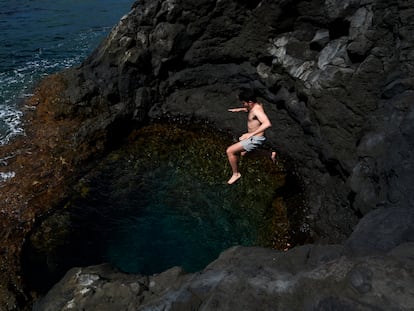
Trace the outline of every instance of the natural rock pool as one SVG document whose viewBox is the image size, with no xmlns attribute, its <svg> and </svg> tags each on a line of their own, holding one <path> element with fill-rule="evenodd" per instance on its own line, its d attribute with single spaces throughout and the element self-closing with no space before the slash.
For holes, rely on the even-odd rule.
<svg viewBox="0 0 414 311">
<path fill-rule="evenodd" d="M 224 250 L 234 245 L 258 245 L 283 249 L 291 243 L 294 224 L 290 218 L 284 200 L 276 194 L 285 183 L 286 174 L 282 165 L 262 156 L 242 158 L 240 164 L 242 178 L 235 184 L 230 186 L 226 182 L 231 172 L 225 154 L 226 147 L 232 142 L 227 135 L 218 133 L 203 125 L 182 127 L 169 124 L 150 125 L 133 133 L 125 147 L 112 152 L 80 180 L 74 189 L 74 194 L 64 206 L 42 220 L 28 238 L 25 246 L 23 267 L 30 287 L 39 292 L 47 291 L 69 268 L 108 262 L 125 272 L 145 274 L 158 273 L 176 265 L 181 266 L 188 272 L 201 270 Z"/>
</svg>

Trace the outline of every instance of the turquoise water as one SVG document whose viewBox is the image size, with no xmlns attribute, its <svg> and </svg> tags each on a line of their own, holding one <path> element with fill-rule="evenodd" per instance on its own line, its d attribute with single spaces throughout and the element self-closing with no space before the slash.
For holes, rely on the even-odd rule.
<svg viewBox="0 0 414 311">
<path fill-rule="evenodd" d="M 26 241 L 24 267 L 26 278 L 35 290 L 45 292 L 72 267 L 93 265 L 107 262 L 124 272 L 148 275 L 161 272 L 174 266 L 181 266 L 188 272 L 198 271 L 217 258 L 221 252 L 235 245 L 251 246 L 255 245 L 270 246 L 274 238 L 274 220 L 279 218 L 274 217 L 274 193 L 283 183 L 284 174 L 267 158 L 244 158 L 240 166 L 244 174 L 242 179 L 230 186 L 227 181 L 231 171 L 224 152 L 229 141 L 222 136 L 205 128 L 185 129 L 170 124 L 149 126 L 139 130 L 130 144 L 112 152 L 98 163 L 73 188 L 74 192 L 63 207 L 40 221 Z"/>
<path fill-rule="evenodd" d="M 109 263 L 123 272 L 149 275 L 161 272 L 178 265 L 188 272 L 195 272 L 203 269 L 223 251 L 234 245 L 260 245 L 258 238 L 260 227 L 264 225 L 263 210 L 246 201 L 245 186 L 241 183 L 230 188 L 219 175 L 213 182 L 207 183 L 191 173 L 191 168 L 187 165 L 183 170 L 172 164 L 163 163 L 157 168 L 152 167 L 147 170 L 136 170 L 135 161 L 123 159 L 107 164 L 103 170 L 86 178 L 83 196 L 71 202 L 71 206 L 46 219 L 27 241 L 37 241 L 25 246 L 23 261 L 24 276 L 30 288 L 40 293 L 45 293 L 72 267 L 86 266 L 104 263 Z M 46 249 L 36 248 L 44 243 Z"/>
<path fill-rule="evenodd" d="M 22 112 L 19 106 L 19 102 L 30 95 L 33 87 L 40 79 L 46 75 L 81 63 L 108 33 L 124 14 L 128 13 L 134 1 L 130 0 L 22 0 L 16 1 L 0 0 L 0 145 L 7 143 L 14 136 L 23 133 L 21 122 Z"/>
<path fill-rule="evenodd" d="M 147 274 L 158 273 L 174 266 L 180 266 L 189 272 L 201 270 L 210 262 L 218 257 L 221 251 L 235 245 L 257 245 L 258 231 L 264 220 L 252 206 L 247 206 L 237 187 L 229 187 L 219 177 L 214 183 L 207 183 L 191 173 L 191 167 L 186 165 L 184 170 L 165 162 L 156 168 L 152 167 L 147 170 L 136 170 L 132 161 L 121 164 L 117 161 L 114 167 L 110 164 L 87 182 L 88 194 L 73 202 L 70 210 L 73 231 L 77 232 L 66 246 L 66 250 L 73 249 L 64 256 L 68 261 L 75 254 L 73 262 L 66 265 L 80 265 L 78 254 L 84 254 L 84 266 L 107 261 L 124 272 Z"/>
<path fill-rule="evenodd" d="M 113 227 L 104 256 L 107 260 L 124 271 L 129 272 L 149 274 L 161 272 L 175 265 L 181 266 L 187 271 L 192 272 L 203 269 L 208 263 L 217 258 L 220 252 L 234 245 L 257 245 L 257 233 L 258 225 L 253 218 L 249 218 L 232 189 L 218 181 L 214 184 L 207 184 L 193 176 L 189 171 L 179 173 L 172 167 L 162 166 L 157 169 L 139 176 L 139 185 L 126 196 L 122 196 L 122 200 L 117 200 L 121 205 L 114 208 L 125 208 L 125 204 L 129 205 L 132 209 L 139 212 L 132 213 L 127 217 L 120 217 Z"/>
</svg>

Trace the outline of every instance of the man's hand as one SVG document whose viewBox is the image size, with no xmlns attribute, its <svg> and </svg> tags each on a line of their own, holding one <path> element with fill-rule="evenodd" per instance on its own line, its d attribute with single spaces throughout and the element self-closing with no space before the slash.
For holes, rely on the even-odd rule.
<svg viewBox="0 0 414 311">
<path fill-rule="evenodd" d="M 239 137 L 239 141 L 241 141 L 249 138 L 253 135 L 250 133 L 247 133 L 243 134 L 243 135 Z"/>
</svg>

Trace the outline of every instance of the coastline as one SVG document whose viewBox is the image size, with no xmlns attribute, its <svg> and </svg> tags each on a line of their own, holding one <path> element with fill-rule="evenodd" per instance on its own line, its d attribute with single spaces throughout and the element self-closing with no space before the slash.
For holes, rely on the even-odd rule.
<svg viewBox="0 0 414 311">
<path fill-rule="evenodd" d="M 3 226 L 5 263 L 17 271 L 16 261 L 21 248 L 22 232 L 27 232 L 33 219 L 58 197 L 63 198 L 68 184 L 84 163 L 110 146 L 114 147 L 133 124 L 147 122 L 169 113 L 174 117 L 207 118 L 220 128 L 234 133 L 242 131 L 244 124 L 222 113 L 235 99 L 236 90 L 242 85 L 256 86 L 265 98 L 274 127 L 269 132 L 269 143 L 282 145 L 304 182 L 310 211 L 309 224 L 317 244 L 294 248 L 285 255 L 268 250 L 234 248 L 201 274 L 198 284 L 186 284 L 174 297 L 184 298 L 177 304 L 213 307 L 219 296 L 224 303 L 237 304 L 242 292 L 249 305 L 262 301 L 261 293 L 268 293 L 268 306 L 275 302 L 275 292 L 297 307 L 355 309 L 360 307 L 408 309 L 413 300 L 412 285 L 413 211 L 412 174 L 414 170 L 411 139 L 414 132 L 411 77 L 412 72 L 406 52 L 396 48 L 395 33 L 405 34 L 405 26 L 389 19 L 397 12 L 409 16 L 411 9 L 401 4 L 336 8 L 320 6 L 316 3 L 288 1 L 289 7 L 280 8 L 265 2 L 251 3 L 248 12 L 243 4 L 223 2 L 211 13 L 210 3 L 206 1 L 202 18 L 200 8 L 187 1 L 189 14 L 176 7 L 152 7 L 144 12 L 137 9 L 121 21 L 108 38 L 81 68 L 48 78 L 42 84 L 31 104 L 41 103 L 28 120 L 27 146 L 15 144 L 19 154 L 9 161 L 10 170 L 23 177 L 21 185 L 14 178 L 7 181 L 7 197 L 2 206 L 9 217 L 4 221 L 12 227 Z M 6 280 L 5 292 L 15 287 L 16 302 L 25 298 L 17 272 Z M 261 251 L 266 254 L 259 258 L 255 271 L 243 259 L 247 251 L 253 258 Z M 168 287 L 155 292 L 160 306 L 173 305 L 177 302 L 164 300 Z M 216 16 L 236 16 L 250 22 L 224 24 Z M 149 282 L 138 288 L 143 296 L 153 298 Z M 308 17 L 310 13 L 323 18 L 328 30 Z M 246 36 L 259 32 L 261 40 L 254 40 L 246 47 Z M 76 287 L 71 297 L 62 297 L 63 304 L 86 289 Z M 364 45 L 367 32 L 381 38 Z M 329 29 L 333 34 L 340 18 L 340 37 L 329 37 Z M 265 16 L 266 27 L 257 27 L 257 16 Z M 198 285 L 219 276 L 209 289 Z M 318 42 L 313 41 L 315 33 L 328 35 Z M 297 298 L 309 289 L 311 294 L 298 303 Z M 97 298 L 91 295 L 78 303 L 89 303 Z M 70 272 L 75 278 L 83 273 L 81 269 Z M 226 276 L 240 275 L 231 284 Z M 187 295 L 190 291 L 204 294 L 202 302 L 199 295 Z M 369 23 L 365 25 L 361 13 L 366 13 Z M 181 22 L 189 22 L 193 22 L 187 30 Z M 143 40 L 134 41 L 139 30 Z M 297 21 L 310 21 L 312 28 Z M 321 59 L 327 62 L 319 67 L 315 65 Z M 212 37 L 222 39 L 210 45 Z M 206 45 L 211 46 L 209 53 L 204 53 Z M 251 293 L 260 293 L 252 301 Z M 149 21 L 154 23 L 154 29 L 148 26 Z M 269 44 L 267 51 L 262 48 L 264 44 Z M 391 263 L 394 272 L 387 270 Z M 257 271 L 264 273 L 257 279 Z M 193 277 L 186 275 L 183 282 Z M 269 270 L 275 272 L 269 279 Z M 216 263 L 218 268 L 210 274 Z M 290 14 L 282 14 L 285 8 Z"/>
<path fill-rule="evenodd" d="M 0 224 L 1 242 L 1 251 L 4 255 L 1 260 L 0 305 L 6 306 L 12 310 L 17 306 L 18 311 L 28 307 L 38 298 L 35 292 L 29 292 L 23 279 L 21 269 L 22 249 L 25 239 L 38 219 L 62 202 L 68 195 L 69 187 L 73 185 L 80 174 L 84 163 L 88 163 L 92 158 L 107 151 L 104 147 L 107 136 L 99 131 L 93 135 L 93 140 L 76 141 L 77 134 L 82 128 L 83 116 L 61 117 L 61 114 L 71 110 L 70 103 L 63 97 L 68 71 L 60 73 L 51 75 L 42 81 L 36 89 L 33 97 L 25 103 L 29 108 L 24 115 L 26 135 L 17 138 L 9 144 L 0 147 L 0 156 L 8 158 L 6 169 L 14 172 L 15 177 L 7 180 L 1 186 L 3 200 L 0 204 L 0 209 L 4 216 Z M 286 243 L 291 243 L 285 235 L 273 241 L 283 249 Z M 280 217 L 279 221 L 285 217 L 280 210 L 275 213 L 274 217 Z M 275 203 L 274 209 L 281 209 L 280 203 Z"/>
<path fill-rule="evenodd" d="M 54 115 L 55 104 L 62 90 L 62 82 L 58 73 L 48 77 L 41 82 L 34 95 L 26 104 L 30 106 L 36 106 L 34 110 L 29 110 L 24 114 L 25 135 L 14 139 L 10 144 L 0 146 L 1 158 L 8 157 L 6 169 L 15 173 L 15 177 L 8 180 L 1 184 L 2 199 L 0 203 L 0 209 L 3 215 L 0 225 L 1 241 L 1 253 L 4 254 L 1 259 L 0 305 L 7 306 L 13 310 L 13 304 L 18 304 L 31 299 L 34 297 L 27 297 L 20 275 L 20 262 L 22 247 L 25 237 L 38 216 L 47 211 L 47 209 L 65 195 L 66 187 L 72 177 L 73 169 L 70 148 L 71 144 L 64 140 L 68 138 L 61 132 L 69 129 L 73 130 L 80 124 L 73 120 L 65 120 L 55 121 Z M 42 105 L 37 106 L 40 100 Z"/>
</svg>

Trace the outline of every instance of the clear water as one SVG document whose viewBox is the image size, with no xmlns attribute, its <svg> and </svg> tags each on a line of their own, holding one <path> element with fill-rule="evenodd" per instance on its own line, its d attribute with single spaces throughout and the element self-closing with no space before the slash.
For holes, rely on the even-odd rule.
<svg viewBox="0 0 414 311">
<path fill-rule="evenodd" d="M 235 184 L 230 186 L 226 183 L 231 172 L 225 153 L 226 147 L 231 142 L 223 135 L 203 127 L 184 128 L 168 124 L 155 124 L 138 130 L 132 136 L 130 144 L 112 152 L 98 163 L 74 186 L 74 194 L 62 209 L 42 220 L 27 241 L 24 264 L 27 278 L 34 289 L 44 292 L 70 268 L 76 266 L 86 266 L 108 262 L 122 271 L 147 275 L 161 272 L 174 266 L 181 266 L 188 272 L 198 271 L 217 258 L 222 251 L 234 245 L 254 245 L 273 246 L 276 224 L 284 221 L 275 214 L 274 197 L 275 191 L 284 184 L 284 173 L 268 158 L 245 158 L 239 163 L 244 176 Z"/>
<path fill-rule="evenodd" d="M 19 104 L 21 100 L 30 95 L 33 87 L 40 79 L 46 75 L 81 63 L 108 33 L 124 14 L 128 13 L 134 0 L 17 0 L 0 0 L 0 145 L 7 143 L 11 138 L 24 132 L 21 124 L 22 114 Z"/>
<path fill-rule="evenodd" d="M 218 181 L 217 184 L 206 184 L 190 174 L 177 173 L 175 168 L 164 166 L 150 172 L 145 173 L 139 177 L 139 185 L 130 194 L 117 202 L 121 205 L 114 208 L 121 208 L 127 204 L 136 212 L 125 218 L 121 217 L 113 227 L 113 231 L 107 245 L 105 256 L 109 262 L 127 272 L 136 272 L 148 274 L 160 272 L 175 265 L 181 266 L 187 271 L 195 271 L 203 269 L 206 265 L 217 257 L 222 250 L 234 245 L 257 245 L 257 223 L 242 210 L 236 196 L 228 186 Z"/>
<path fill-rule="evenodd" d="M 189 273 L 201 270 L 218 257 L 221 252 L 234 245 L 261 245 L 259 237 L 262 226 L 269 226 L 266 210 L 272 202 L 258 202 L 266 205 L 257 206 L 257 201 L 246 192 L 247 184 L 241 183 L 230 187 L 223 180 L 223 176 L 217 175 L 208 182 L 196 174 L 192 174 L 188 161 L 184 166 L 163 162 L 157 168 L 137 169 L 137 161 L 122 157 L 102 166 L 101 170 L 83 180 L 85 188 L 80 187 L 81 197 L 71 202 L 71 205 L 45 220 L 28 240 L 30 243 L 25 248 L 23 263 L 25 279 L 31 289 L 45 294 L 71 267 L 88 266 L 106 262 L 124 272 L 148 275 L 164 271 L 174 266 L 179 266 Z"/>
<path fill-rule="evenodd" d="M 80 198 L 74 200 L 70 209 L 72 229 L 75 233 L 67 244 L 65 252 L 70 249 L 68 254 L 61 256 L 74 262 L 66 262 L 66 266 L 94 264 L 107 261 L 124 272 L 147 274 L 158 273 L 174 266 L 180 266 L 189 272 L 201 270 L 224 250 L 235 245 L 259 245 L 261 229 L 269 225 L 265 215 L 272 202 L 272 189 L 266 189 L 267 184 L 259 184 L 253 188 L 246 181 L 233 186 L 226 185 L 227 177 L 219 173 L 215 176 L 209 175 L 204 178 L 201 169 L 194 166 L 191 156 L 183 154 L 181 159 L 173 152 L 170 161 L 164 159 L 150 163 L 129 155 L 117 156 L 114 161 L 107 161 L 99 170 L 88 176 L 79 189 L 83 193 Z M 219 169 L 227 164 L 224 157 L 216 163 Z M 267 191 L 268 196 L 261 195 L 260 191 Z M 84 259 L 78 258 L 81 253 Z M 257 199 L 254 194 L 262 198 Z"/>
</svg>

